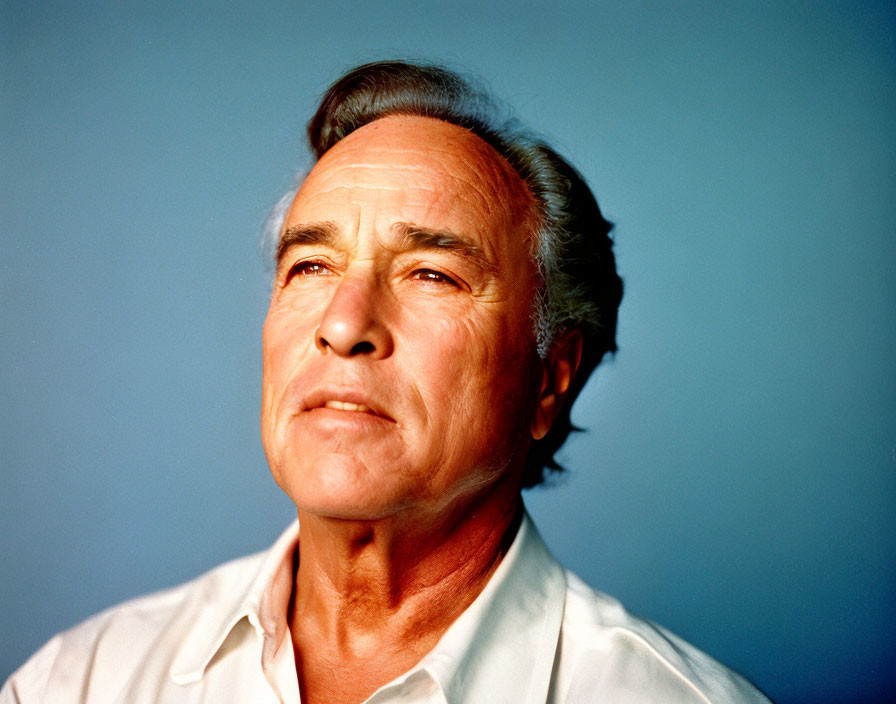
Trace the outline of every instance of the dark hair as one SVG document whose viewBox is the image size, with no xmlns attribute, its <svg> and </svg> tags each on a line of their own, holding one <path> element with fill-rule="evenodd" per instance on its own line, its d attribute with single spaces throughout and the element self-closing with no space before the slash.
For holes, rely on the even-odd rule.
<svg viewBox="0 0 896 704">
<path fill-rule="evenodd" d="M 366 64 L 351 70 L 329 88 L 308 125 L 308 141 L 316 159 L 353 131 L 382 117 L 401 114 L 432 117 L 466 128 L 492 146 L 515 168 L 530 190 L 537 205 L 537 227 L 533 254 L 542 282 L 535 301 L 534 322 L 539 355 L 546 355 L 557 333 L 578 328 L 583 336 L 583 358 L 569 392 L 568 401 L 545 437 L 532 443 L 524 471 L 523 486 L 528 487 L 544 482 L 544 470 L 562 471 L 554 456 L 574 428 L 570 416 L 570 407 L 590 375 L 607 352 L 615 352 L 617 312 L 622 294 L 622 283 L 616 271 L 610 234 L 613 225 L 604 219 L 595 198 L 579 172 L 547 144 L 521 128 L 487 93 L 456 73 L 435 65 L 391 61 Z M 278 232 L 286 208 L 270 223 Z"/>
</svg>

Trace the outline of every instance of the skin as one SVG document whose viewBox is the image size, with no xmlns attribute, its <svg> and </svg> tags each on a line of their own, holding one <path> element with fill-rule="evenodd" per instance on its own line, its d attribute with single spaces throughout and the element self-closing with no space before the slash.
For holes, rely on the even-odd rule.
<svg viewBox="0 0 896 704">
<path fill-rule="evenodd" d="M 276 276 L 263 336 L 262 440 L 274 478 L 296 504 L 301 525 L 301 554 L 289 618 L 303 702 L 358 702 L 415 664 L 482 589 L 506 550 L 519 521 L 521 473 L 529 442 L 547 432 L 578 365 L 581 338 L 575 333 L 562 336 L 544 361 L 536 354 L 531 310 L 539 276 L 530 255 L 533 229 L 533 198 L 513 168 L 485 142 L 459 127 L 430 118 L 391 115 L 349 134 L 319 160 L 301 187 L 284 222 Z"/>
</svg>

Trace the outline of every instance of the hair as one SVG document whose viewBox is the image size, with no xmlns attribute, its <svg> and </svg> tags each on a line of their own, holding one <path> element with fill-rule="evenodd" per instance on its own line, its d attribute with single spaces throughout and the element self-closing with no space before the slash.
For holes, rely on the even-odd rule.
<svg viewBox="0 0 896 704">
<path fill-rule="evenodd" d="M 606 353 L 616 352 L 616 323 L 623 287 L 616 270 L 610 234 L 613 225 L 604 218 L 596 200 L 581 174 L 551 147 L 527 130 L 472 80 L 434 64 L 390 61 L 365 64 L 348 72 L 327 90 L 307 128 L 308 141 L 315 160 L 352 132 L 376 120 L 391 115 L 411 115 L 435 118 L 467 129 L 493 147 L 515 169 L 530 190 L 536 205 L 536 222 L 532 253 L 541 281 L 534 303 L 533 316 L 537 353 L 545 358 L 558 335 L 571 330 L 580 330 L 583 341 L 581 362 L 567 395 L 567 402 L 543 439 L 532 442 L 524 469 L 523 488 L 543 483 L 546 471 L 559 472 L 564 469 L 553 457 L 574 429 L 570 416 L 572 403 Z M 264 238 L 275 243 L 296 189 L 282 196 L 265 223 Z"/>
</svg>

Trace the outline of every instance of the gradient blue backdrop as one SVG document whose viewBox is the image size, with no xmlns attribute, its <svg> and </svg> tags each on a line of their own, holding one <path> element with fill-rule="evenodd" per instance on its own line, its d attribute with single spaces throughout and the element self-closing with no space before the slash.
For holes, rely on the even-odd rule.
<svg viewBox="0 0 896 704">
<path fill-rule="evenodd" d="M 189 578 L 223 560 L 267 546 L 292 516 L 291 505 L 270 479 L 258 437 L 260 337 L 269 280 L 256 235 L 268 208 L 306 162 L 302 130 L 319 93 L 344 69 L 361 61 L 394 56 L 429 57 L 472 69 L 573 159 L 594 186 L 606 214 L 617 222 L 618 261 L 627 286 L 619 327 L 620 354 L 589 383 L 573 417 L 587 428 L 562 453 L 571 471 L 556 488 L 528 493 L 528 504 L 553 551 L 584 578 L 748 675 L 779 702 L 871 702 L 896 694 L 896 212 L 896 31 L 893 3 L 554 3 L 282 2 L 278 3 L 36 2 L 2 2 L 2 227 L 0 368 L 2 455 L 0 530 L 0 679 L 55 632 L 117 601 Z"/>
</svg>

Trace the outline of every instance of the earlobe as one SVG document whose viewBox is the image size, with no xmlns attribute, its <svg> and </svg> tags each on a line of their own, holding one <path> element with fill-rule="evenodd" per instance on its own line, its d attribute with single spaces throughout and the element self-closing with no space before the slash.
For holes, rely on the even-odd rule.
<svg viewBox="0 0 896 704">
<path fill-rule="evenodd" d="M 574 329 L 565 332 L 555 340 L 546 358 L 542 360 L 542 373 L 538 399 L 531 425 L 531 432 L 533 439 L 540 440 L 547 434 L 562 407 L 581 360 L 582 350 L 582 336 L 580 330 Z"/>
</svg>

